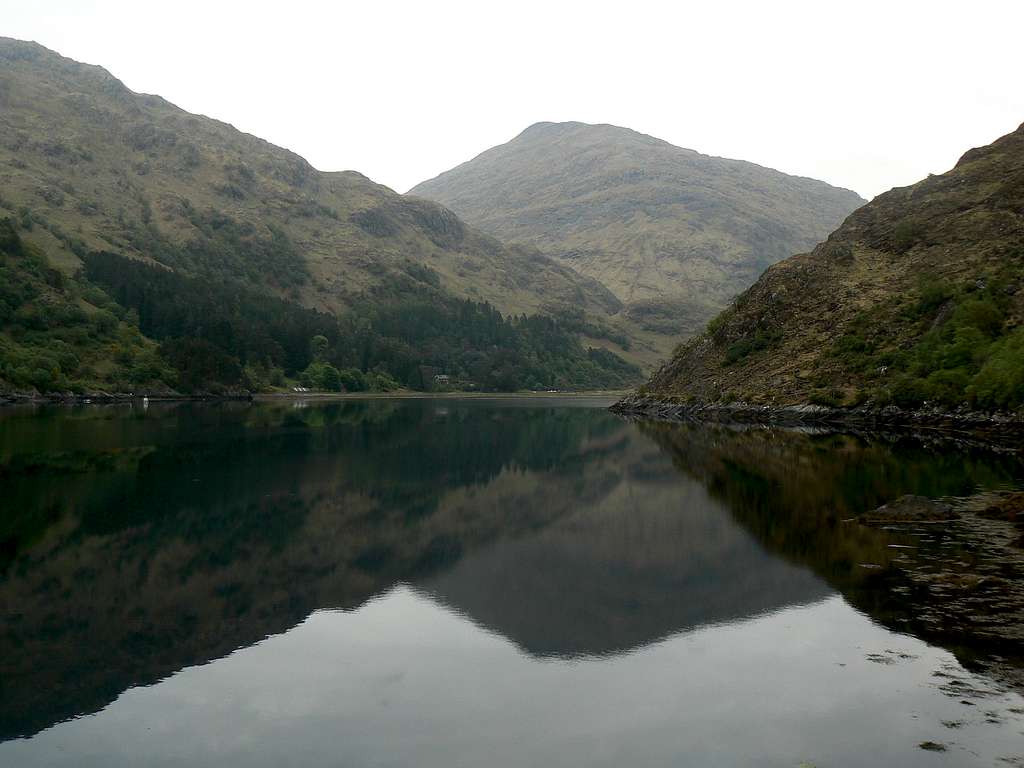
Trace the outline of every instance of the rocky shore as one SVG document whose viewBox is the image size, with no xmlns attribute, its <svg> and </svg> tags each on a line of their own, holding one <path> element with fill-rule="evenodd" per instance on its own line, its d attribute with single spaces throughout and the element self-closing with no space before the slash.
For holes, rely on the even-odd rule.
<svg viewBox="0 0 1024 768">
<path fill-rule="evenodd" d="M 783 406 L 760 405 L 742 402 L 722 403 L 687 402 L 674 400 L 670 397 L 632 394 L 612 405 L 609 410 L 619 414 L 663 421 L 686 421 L 774 425 L 795 427 L 806 426 L 866 429 L 900 429 L 933 430 L 972 435 L 1006 444 L 1018 444 L 1024 449 L 1024 414 L 989 413 L 970 410 L 967 406 L 953 411 L 936 408 L 906 410 L 894 406 L 842 408 L 810 404 Z"/>
</svg>

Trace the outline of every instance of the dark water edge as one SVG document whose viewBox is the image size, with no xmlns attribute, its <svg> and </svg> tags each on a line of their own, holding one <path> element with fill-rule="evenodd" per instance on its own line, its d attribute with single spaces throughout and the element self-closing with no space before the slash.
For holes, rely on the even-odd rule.
<svg viewBox="0 0 1024 768">
<path fill-rule="evenodd" d="M 952 513 L 949 520 L 902 520 L 882 526 L 891 531 L 926 531 L 942 536 L 941 546 L 922 547 L 923 562 L 891 562 L 873 586 L 891 605 L 865 606 L 846 590 L 846 597 L 894 630 L 906 630 L 952 650 L 966 667 L 986 673 L 1005 687 L 1024 692 L 1024 515 L 1000 512 L 995 506 L 1005 501 L 997 495 L 985 493 L 944 498 Z M 679 465 L 684 472 L 700 462 L 696 451 L 671 446 L 681 432 L 656 426 L 677 424 L 698 434 L 705 430 L 748 434 L 782 432 L 858 437 L 863 441 L 890 444 L 909 441 L 939 449 L 962 451 L 991 451 L 1018 455 L 1024 451 L 1024 418 L 1019 414 L 952 413 L 944 410 L 908 411 L 893 407 L 849 409 L 811 405 L 779 407 L 726 404 L 679 403 L 648 396 L 632 395 L 613 404 L 609 410 L 633 422 L 669 449 L 686 455 Z M 974 593 L 965 606 L 963 590 L 943 588 L 942 582 L 968 584 Z M 873 509 L 850 510 L 849 523 L 862 525 Z M 1013 494 L 1012 506 L 1019 506 L 1020 494 Z"/>
<path fill-rule="evenodd" d="M 785 406 L 756 405 L 747 403 L 718 403 L 684 402 L 655 396 L 632 394 L 613 404 L 609 409 L 616 413 L 637 418 L 665 421 L 689 421 L 699 423 L 752 424 L 786 427 L 815 426 L 839 431 L 894 432 L 946 435 L 952 438 L 1024 451 L 1024 413 L 983 413 L 964 408 L 953 411 L 939 408 L 911 410 L 890 406 L 882 408 L 869 407 L 841 408 L 809 404 Z"/>
<path fill-rule="evenodd" d="M 961 663 L 1007 688 L 1019 663 L 1019 615 L 1002 610 L 1000 625 L 976 621 L 995 586 L 1022 579 L 1022 571 L 985 551 L 985 538 L 1006 524 L 963 513 L 955 524 L 869 525 L 856 518 L 908 493 L 955 501 L 1010 492 L 1024 485 L 1024 467 L 1015 453 L 903 434 L 851 434 L 813 428 L 787 430 L 624 420 L 605 412 L 608 398 L 370 398 L 307 403 L 300 401 L 49 407 L 0 410 L 0 473 L 6 511 L 0 520 L 0 740 L 29 736 L 70 718 L 103 710 L 122 695 L 294 630 L 322 610 L 358 612 L 406 585 L 518 649 L 526 659 L 548 664 L 616 664 L 660 643 L 797 606 L 815 606 L 835 593 L 878 625 L 950 649 Z M 976 685 L 951 670 L 947 693 L 987 706 Z"/>
<path fill-rule="evenodd" d="M 1019 488 L 975 493 L 971 487 L 936 486 L 931 495 L 887 498 L 867 496 L 857 504 L 840 506 L 832 498 L 838 478 L 819 475 L 823 466 L 808 461 L 808 451 L 798 449 L 803 437 L 842 445 L 853 438 L 867 446 L 917 445 L 921 451 L 952 451 L 967 463 L 987 454 L 1020 455 L 985 442 L 954 434 L 891 430 L 887 432 L 837 430 L 824 426 L 794 426 L 667 420 L 640 420 L 636 425 L 669 453 L 682 473 L 693 474 L 728 496 L 743 492 L 735 480 L 736 472 L 746 474 L 760 491 L 757 502 L 761 519 L 771 521 L 763 535 L 772 534 L 781 520 L 800 546 L 773 547 L 789 559 L 808 566 L 844 595 L 849 602 L 892 630 L 910 633 L 951 650 L 967 668 L 982 672 L 1009 689 L 1024 693 L 1024 514 L 1024 493 Z M 869 568 L 869 576 L 860 585 L 834 577 L 817 554 L 819 548 L 829 548 L 830 532 L 837 528 L 873 530 L 892 537 L 887 547 L 899 548 L 883 557 L 857 564 Z M 751 506 L 750 499 L 730 504 L 736 510 Z M 779 434 L 793 436 L 787 441 L 778 441 Z"/>
<path fill-rule="evenodd" d="M 164 392 L 142 393 L 114 393 L 98 391 L 86 393 L 0 393 L 0 407 L 8 407 L 42 405 L 88 405 L 93 404 L 102 405 L 150 402 L 207 402 L 250 401 L 254 399 L 254 395 L 247 391 L 233 392 L 218 394 L 209 393 L 185 394 Z"/>
</svg>

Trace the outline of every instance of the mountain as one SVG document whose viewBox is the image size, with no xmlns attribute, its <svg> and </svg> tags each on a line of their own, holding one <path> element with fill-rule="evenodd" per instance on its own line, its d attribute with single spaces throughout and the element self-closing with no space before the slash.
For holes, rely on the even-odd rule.
<svg viewBox="0 0 1024 768">
<path fill-rule="evenodd" d="M 666 454 L 651 450 L 654 446 L 634 440 L 630 431 L 630 441 L 607 461 L 611 474 L 625 452 L 642 444 L 648 455 L 627 468 L 634 471 L 630 479 L 527 536 L 508 537 L 463 557 L 450 568 L 417 583 L 426 593 L 458 613 L 507 638 L 532 656 L 553 659 L 605 658 L 641 648 L 668 637 L 824 599 L 832 590 L 808 571 L 785 562 L 731 520 L 729 507 L 716 502 L 696 480 L 681 479 Z"/>
<path fill-rule="evenodd" d="M 123 310 L 139 312 L 143 336 L 158 333 L 135 286 L 103 284 L 101 276 L 127 271 L 146 279 L 142 265 L 194 282 L 176 284 L 183 291 L 227 286 L 228 293 L 211 297 L 209 304 L 283 301 L 288 309 L 363 316 L 395 297 L 429 304 L 444 322 L 457 322 L 460 300 L 489 305 L 485 311 L 471 310 L 492 326 L 491 308 L 505 316 L 561 317 L 565 337 L 624 353 L 631 344 L 608 320 L 622 305 L 603 285 L 523 245 L 508 247 L 464 224 L 454 213 L 433 202 L 403 197 L 355 172 L 323 173 L 297 155 L 213 119 L 187 113 L 159 97 L 132 92 L 105 70 L 71 61 L 34 43 L 0 38 L 0 218 L 9 218 L 21 243 L 69 280 L 70 303 L 89 316 L 106 307 L 103 297 L 92 303 L 83 292 L 101 289 Z M 413 350 L 413 362 L 457 374 L 468 366 L 443 354 L 422 354 L 428 345 L 405 330 L 390 340 Z M 108 254 L 104 269 L 91 270 L 90 255 Z M 110 255 L 131 262 L 122 270 L 110 268 Z M 244 365 L 250 349 L 226 349 Z M 76 281 L 84 266 L 91 284 L 87 290 Z M 24 308 L 15 298 L 7 304 L 12 315 Z M 7 269 L 21 269 L 8 253 Z"/>
<path fill-rule="evenodd" d="M 811 402 L 826 406 L 889 405 L 911 408 L 927 403 L 949 409 L 966 405 L 983 410 L 1019 409 L 1024 400 L 1024 126 L 988 146 L 968 151 L 951 171 L 882 195 L 852 214 L 845 223 L 812 251 L 775 264 L 729 308 L 712 321 L 703 335 L 686 342 L 640 393 L 663 401 L 709 403 L 735 400 L 781 406 Z"/>
<path fill-rule="evenodd" d="M 624 314 L 649 332 L 665 334 L 659 343 L 666 351 L 679 335 L 696 332 L 735 295 L 748 287 L 769 264 L 815 245 L 864 201 L 856 193 L 813 180 L 788 175 L 747 162 L 711 157 L 622 127 L 571 122 L 535 124 L 508 142 L 411 189 L 409 194 L 437 200 L 480 229 L 504 240 L 533 246 L 607 285 L 626 306 Z"/>
</svg>

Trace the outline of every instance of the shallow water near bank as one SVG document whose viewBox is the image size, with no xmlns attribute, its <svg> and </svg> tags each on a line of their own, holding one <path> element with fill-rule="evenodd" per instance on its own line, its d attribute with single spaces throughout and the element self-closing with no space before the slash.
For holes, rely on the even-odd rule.
<svg viewBox="0 0 1024 768">
<path fill-rule="evenodd" d="M 684 765 L 721 766 L 1001 765 L 1024 754 L 1024 697 L 963 666 L 992 649 L 920 625 L 921 603 L 893 589 L 891 563 L 911 546 L 892 533 L 841 522 L 907 493 L 943 498 L 1022 486 L 1021 458 L 978 448 L 836 434 L 629 423 L 607 412 L 602 398 L 461 400 L 448 398 L 313 403 L 287 402 L 14 409 L 0 412 L 0 478 L 3 484 L 0 668 L 0 765 L 37 765 Z"/>
</svg>

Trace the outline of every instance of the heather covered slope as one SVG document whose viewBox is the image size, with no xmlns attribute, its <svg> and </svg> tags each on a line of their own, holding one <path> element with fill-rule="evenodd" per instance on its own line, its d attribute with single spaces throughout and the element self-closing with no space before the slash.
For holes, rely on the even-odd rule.
<svg viewBox="0 0 1024 768">
<path fill-rule="evenodd" d="M 838 230 L 812 251 L 775 264 L 727 310 L 710 323 L 705 333 L 683 344 L 641 392 L 662 400 L 703 403 L 740 401 L 779 405 L 814 403 L 831 406 L 874 405 L 967 407 L 985 410 L 1020 410 L 1024 401 L 1024 126 L 990 145 L 967 152 L 951 171 L 884 194 L 855 212 Z"/>
<path fill-rule="evenodd" d="M 413 188 L 409 193 L 439 201 L 472 224 L 504 240 L 532 245 L 606 284 L 626 306 L 625 314 L 649 330 L 677 340 L 679 334 L 695 332 L 736 294 L 749 286 L 768 265 L 817 244 L 863 201 L 857 194 L 811 179 L 796 177 L 746 162 L 707 156 L 622 127 L 571 122 L 534 124 L 512 140 Z"/>
</svg>

